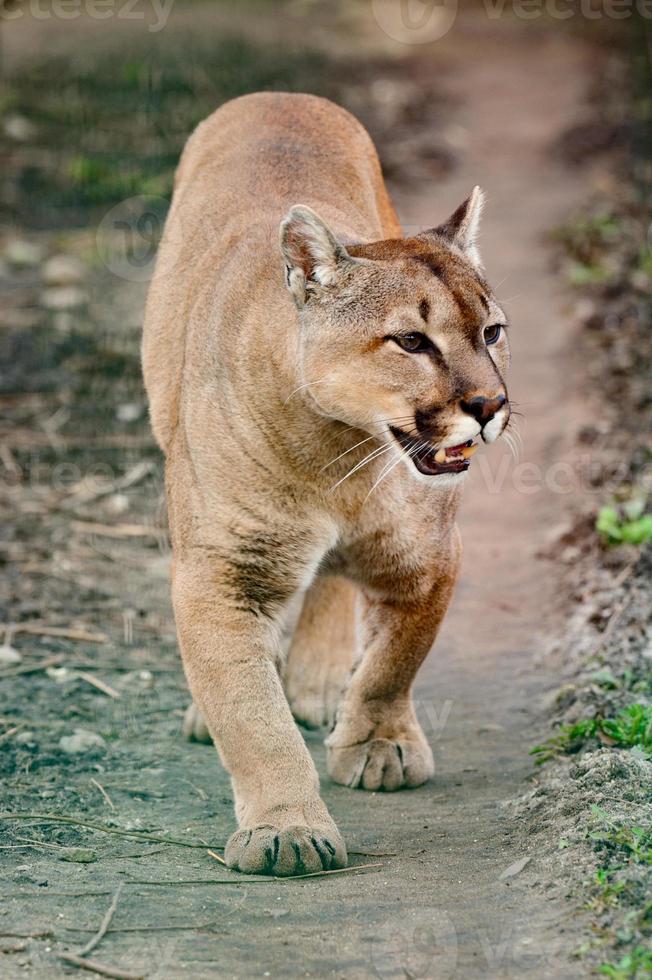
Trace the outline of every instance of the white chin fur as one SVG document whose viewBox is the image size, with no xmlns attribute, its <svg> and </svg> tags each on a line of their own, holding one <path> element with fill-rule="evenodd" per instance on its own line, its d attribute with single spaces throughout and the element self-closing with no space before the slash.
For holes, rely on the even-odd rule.
<svg viewBox="0 0 652 980">
<path fill-rule="evenodd" d="M 435 475 L 427 475 L 420 472 L 409 458 L 406 455 L 403 460 L 404 465 L 408 468 L 411 476 L 419 483 L 426 485 L 430 488 L 437 489 L 448 489 L 461 483 L 466 476 L 468 471 L 464 471 L 459 473 L 446 473 Z"/>
</svg>

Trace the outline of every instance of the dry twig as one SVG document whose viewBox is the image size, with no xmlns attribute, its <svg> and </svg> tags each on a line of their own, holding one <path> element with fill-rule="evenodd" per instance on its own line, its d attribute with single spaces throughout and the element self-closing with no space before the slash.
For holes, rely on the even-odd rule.
<svg viewBox="0 0 652 980">
<path fill-rule="evenodd" d="M 135 839 L 199 849 L 205 849 L 206 843 L 196 843 L 135 831 L 126 831 L 115 828 L 106 827 L 102 825 L 68 816 L 43 813 L 21 813 L 1 812 L 0 820 L 28 820 L 61 823 L 83 827 L 105 833 Z"/>
<path fill-rule="evenodd" d="M 117 906 L 123 886 L 122 882 L 116 890 L 109 908 L 103 918 L 99 928 L 91 938 L 77 953 L 59 953 L 59 958 L 74 966 L 96 972 L 104 976 L 116 978 L 120 980 L 141 980 L 141 976 L 126 972 L 86 958 L 101 942 L 108 930 Z"/>
<path fill-rule="evenodd" d="M 193 885 L 228 885 L 251 884 L 274 882 L 278 884 L 300 880 L 325 876 L 355 873 L 355 872 L 383 867 L 382 862 L 377 862 L 336 869 L 325 870 L 297 875 L 280 877 L 268 875 L 261 875 L 245 876 L 238 872 L 234 872 L 235 876 L 233 879 L 185 879 L 170 881 L 163 881 L 132 879 L 125 883 L 133 885 L 168 886 Z"/>
<path fill-rule="evenodd" d="M 222 857 L 212 850 L 208 849 L 207 852 L 209 856 L 210 856 L 223 865 L 226 866 L 226 861 Z"/>
<path fill-rule="evenodd" d="M 115 807 L 110 797 L 103 786 L 92 776 L 90 782 L 99 790 L 105 801 L 109 805 L 112 810 L 115 810 Z"/>
<path fill-rule="evenodd" d="M 65 658 L 65 654 L 59 654 L 45 659 L 33 664 L 19 666 L 14 668 L 9 668 L 0 672 L 0 679 L 38 672 L 47 668 L 61 663 Z"/>
<path fill-rule="evenodd" d="M 36 622 L 19 622 L 9 624 L 4 628 L 14 634 L 20 632 L 35 635 L 46 636 L 97 643 L 104 643 L 108 641 L 108 636 L 100 632 L 93 632 L 82 628 L 49 626 Z"/>
<path fill-rule="evenodd" d="M 0 744 L 4 742 L 9 740 L 12 736 L 18 732 L 24 723 L 20 723 L 15 725 L 0 735 Z"/>
<path fill-rule="evenodd" d="M 144 980 L 144 974 L 136 974 L 108 966 L 95 960 L 87 959 L 71 953 L 59 953 L 59 958 L 72 965 L 98 974 L 116 980 Z"/>
<path fill-rule="evenodd" d="M 124 883 L 120 883 L 114 895 L 110 906 L 102 920 L 99 930 L 95 934 L 78 953 L 79 956 L 85 956 L 91 952 L 97 947 L 105 936 L 117 907 Z"/>
<path fill-rule="evenodd" d="M 164 533 L 163 529 L 145 525 L 122 523 L 124 524 L 111 525 L 95 522 L 73 521 L 72 526 L 73 530 L 83 533 L 116 538 L 149 537 L 159 537 Z"/>
<path fill-rule="evenodd" d="M 113 699 L 119 699 L 122 695 L 107 683 L 87 672 L 78 670 L 76 672 L 77 676 Z"/>
</svg>

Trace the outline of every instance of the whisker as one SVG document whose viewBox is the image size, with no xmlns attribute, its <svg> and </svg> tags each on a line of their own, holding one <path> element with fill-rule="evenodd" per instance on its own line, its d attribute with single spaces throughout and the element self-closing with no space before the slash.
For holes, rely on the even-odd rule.
<svg viewBox="0 0 652 980">
<path fill-rule="evenodd" d="M 304 383 L 292 391 L 283 404 L 284 408 L 286 406 L 292 397 L 300 391 L 307 388 L 318 384 L 329 383 L 335 383 L 328 378 L 324 378 L 315 381 L 309 382 Z"/>
<path fill-rule="evenodd" d="M 505 441 L 514 460 L 517 461 L 518 459 L 518 455 L 513 439 L 513 434 L 505 430 L 504 433 Z"/>
<path fill-rule="evenodd" d="M 510 449 L 515 460 L 518 461 L 523 448 L 523 441 L 521 433 L 511 415 L 503 432 L 506 441 Z"/>
<path fill-rule="evenodd" d="M 355 444 L 355 445 L 341 453 L 336 457 L 326 464 L 321 468 L 320 472 L 323 472 L 327 468 L 332 465 L 344 456 L 348 454 L 360 446 L 378 437 L 375 435 L 371 435 Z"/>
<path fill-rule="evenodd" d="M 367 429 L 377 426 L 379 427 L 379 434 L 385 431 L 385 425 L 394 422 L 413 422 L 415 417 L 411 416 L 400 416 L 393 418 L 381 419 L 376 422 L 366 424 L 365 426 L 361 425 L 352 425 L 333 433 L 325 440 L 324 445 L 329 445 L 336 440 L 348 432 L 355 430 L 365 431 Z"/>
<path fill-rule="evenodd" d="M 343 477 L 332 486 L 329 492 L 333 491 L 342 483 L 351 476 L 358 470 L 368 463 L 382 455 L 391 449 L 392 445 L 384 444 L 384 445 L 375 449 L 356 465 Z"/>
<path fill-rule="evenodd" d="M 391 471 L 394 468 L 404 459 L 404 452 L 399 452 L 398 457 L 385 466 L 380 475 L 365 498 L 364 505 L 370 496 L 383 480 Z"/>
<path fill-rule="evenodd" d="M 431 448 L 428 444 L 424 443 L 419 439 L 413 440 L 406 450 L 400 452 L 398 458 L 385 467 L 367 495 L 363 504 L 368 500 L 371 494 L 389 474 L 395 466 L 406 458 L 410 459 L 416 456 L 418 452 L 423 450 L 427 453 Z"/>
</svg>

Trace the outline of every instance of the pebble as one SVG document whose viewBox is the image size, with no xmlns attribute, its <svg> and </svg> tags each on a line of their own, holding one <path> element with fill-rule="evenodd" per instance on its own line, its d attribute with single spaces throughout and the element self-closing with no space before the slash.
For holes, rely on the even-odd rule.
<svg viewBox="0 0 652 980">
<path fill-rule="evenodd" d="M 108 512 L 114 515 L 122 515 L 130 508 L 130 499 L 127 494 L 112 494 L 106 501 L 106 508 Z"/>
<path fill-rule="evenodd" d="M 41 305 L 48 310 L 59 311 L 78 308 L 86 304 L 87 300 L 87 294 L 77 286 L 70 285 L 68 286 L 54 286 L 43 291 L 40 298 Z"/>
<path fill-rule="evenodd" d="M 500 874 L 500 880 L 505 880 L 516 876 L 530 863 L 532 859 L 529 855 L 513 863 Z"/>
<path fill-rule="evenodd" d="M 42 273 L 45 283 L 50 286 L 79 284 L 84 280 L 86 271 L 83 263 L 74 256 L 59 254 L 53 256 L 46 261 L 43 267 Z"/>
<path fill-rule="evenodd" d="M 5 644 L 0 646 L 0 666 L 6 666 L 18 664 L 22 661 L 22 656 L 18 651 L 9 645 Z"/>
<path fill-rule="evenodd" d="M 138 403 L 125 403 L 118 406 L 116 410 L 116 416 L 119 421 L 130 422 L 138 420 L 143 415 L 143 405 Z"/>
<path fill-rule="evenodd" d="M 76 728 L 72 735 L 64 736 L 59 740 L 59 746 L 62 751 L 67 754 L 72 755 L 80 754 L 98 749 L 106 750 L 106 742 L 99 734 L 82 728 Z"/>
<path fill-rule="evenodd" d="M 17 266 L 34 266 L 40 263 L 43 257 L 43 250 L 41 246 L 35 243 L 21 239 L 12 239 L 5 245 L 4 254 L 5 259 L 12 265 Z"/>
<path fill-rule="evenodd" d="M 3 122 L 3 128 L 6 135 L 10 138 L 18 142 L 24 142 L 34 138 L 37 132 L 36 126 L 28 119 L 20 114 L 15 113 L 6 116 Z"/>
<path fill-rule="evenodd" d="M 18 733 L 15 737 L 15 743 L 23 745 L 35 745 L 35 732 L 28 730 Z"/>
</svg>

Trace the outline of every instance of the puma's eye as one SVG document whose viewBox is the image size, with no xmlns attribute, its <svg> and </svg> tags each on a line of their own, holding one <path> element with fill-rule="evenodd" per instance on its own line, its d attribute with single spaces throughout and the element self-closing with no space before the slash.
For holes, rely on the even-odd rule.
<svg viewBox="0 0 652 980">
<path fill-rule="evenodd" d="M 484 340 L 486 345 L 488 346 L 496 343 L 501 336 L 502 328 L 501 324 L 495 324 L 486 327 L 484 330 Z"/>
<path fill-rule="evenodd" d="M 412 353 L 426 352 L 432 350 L 432 343 L 423 333 L 410 333 L 408 334 L 398 335 L 391 338 L 402 349 L 407 352 Z"/>
</svg>

